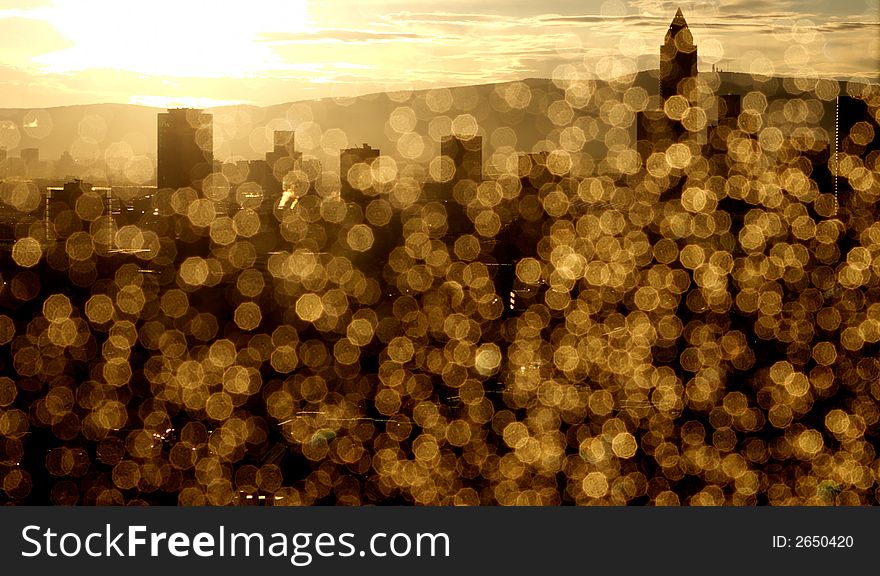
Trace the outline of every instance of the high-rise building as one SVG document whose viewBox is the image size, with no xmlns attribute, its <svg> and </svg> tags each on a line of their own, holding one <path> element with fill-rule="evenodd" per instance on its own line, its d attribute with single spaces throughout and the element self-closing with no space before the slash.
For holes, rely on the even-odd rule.
<svg viewBox="0 0 880 576">
<path fill-rule="evenodd" d="M 473 227 L 468 217 L 466 208 L 470 201 L 476 194 L 476 188 L 482 181 L 482 137 L 476 136 L 469 139 L 465 139 L 451 135 L 443 137 L 441 141 L 441 156 L 451 159 L 453 171 L 450 178 L 441 184 L 439 201 L 446 205 L 448 233 L 453 236 L 471 232 Z"/>
<path fill-rule="evenodd" d="M 92 184 L 77 179 L 65 183 L 62 187 L 48 187 L 47 192 L 44 215 L 49 238 L 56 240 L 65 238 L 82 226 L 76 207 L 81 197 L 94 194 Z"/>
<path fill-rule="evenodd" d="M 282 193 L 285 176 L 302 165 L 302 153 L 295 150 L 295 131 L 276 130 L 273 135 L 273 150 L 266 153 L 265 162 L 267 172 L 262 183 L 264 194 L 276 205 Z"/>
<path fill-rule="evenodd" d="M 381 151 L 365 143 L 361 147 L 349 148 L 340 150 L 340 196 L 347 206 L 346 217 L 339 225 L 337 234 L 341 240 L 338 247 L 344 250 L 351 262 L 361 270 L 379 272 L 389 260 L 389 256 L 393 249 L 399 245 L 403 232 L 400 212 L 392 209 L 387 199 L 390 186 L 381 173 L 379 162 L 381 157 Z M 366 221 L 370 223 L 370 231 L 372 239 L 368 246 L 359 242 L 354 226 L 361 227 L 361 217 L 357 214 L 363 214 Z M 306 164 L 304 171 L 310 170 Z"/>
<path fill-rule="evenodd" d="M 680 141 L 685 132 L 681 122 L 670 118 L 663 109 L 638 111 L 636 115 L 636 142 L 637 150 L 643 159 L 647 159 L 653 152 L 663 152 L 672 144 Z"/>
<path fill-rule="evenodd" d="M 846 95 L 839 96 L 836 103 L 835 152 L 833 164 L 834 181 L 833 188 L 840 204 L 845 205 L 853 201 L 853 192 L 863 192 L 866 199 L 875 198 L 880 191 L 880 184 L 869 175 L 880 167 L 880 101 L 880 91 L 873 87 L 867 87 L 861 97 Z"/>
<path fill-rule="evenodd" d="M 365 143 L 358 147 L 340 150 L 340 179 L 342 196 L 353 200 L 352 196 L 356 190 L 363 190 L 364 182 L 356 181 L 359 177 L 351 171 L 356 165 L 363 165 L 370 167 L 374 161 L 380 157 L 380 150 Z"/>
<path fill-rule="evenodd" d="M 77 177 L 82 170 L 70 153 L 66 149 L 55 163 L 53 176 L 56 178 L 72 179 Z"/>
<path fill-rule="evenodd" d="M 23 148 L 20 153 L 21 160 L 27 165 L 35 164 L 35 163 L 39 162 L 39 156 L 40 156 L 38 148 Z"/>
<path fill-rule="evenodd" d="M 716 96 L 717 119 L 714 125 L 707 126 L 707 140 L 703 155 L 711 164 L 713 174 L 728 176 L 728 138 L 731 132 L 738 129 L 738 120 L 742 110 L 742 96 L 737 94 L 725 94 Z"/>
<path fill-rule="evenodd" d="M 552 173 L 548 167 L 548 163 L 549 153 L 545 151 L 532 153 L 521 153 L 518 157 L 518 174 L 520 178 L 521 186 L 523 194 L 532 193 L 537 194 L 549 185 L 559 182 L 560 178 Z"/>
<path fill-rule="evenodd" d="M 273 165 L 277 161 L 285 158 L 289 158 L 295 160 L 301 158 L 302 154 L 295 150 L 295 131 L 277 130 L 273 134 L 273 150 L 266 153 L 266 161 Z"/>
<path fill-rule="evenodd" d="M 75 210 L 76 203 L 82 195 L 92 191 L 92 185 L 77 179 L 65 183 L 62 187 L 56 188 L 52 188 L 51 203 L 58 205 L 59 210 Z"/>
<path fill-rule="evenodd" d="M 738 119 L 742 111 L 742 95 L 736 94 L 725 94 L 717 96 L 716 100 L 717 106 L 717 113 L 718 125 L 728 125 L 732 128 L 737 126 Z"/>
<path fill-rule="evenodd" d="M 691 148 L 692 156 L 698 153 L 699 142 L 705 135 L 690 131 L 681 120 L 687 109 L 688 102 L 669 99 L 675 96 L 682 96 L 691 101 L 688 86 L 697 79 L 697 48 L 682 12 L 678 9 L 666 33 L 664 42 L 660 47 L 660 105 L 636 113 L 636 148 L 643 161 L 647 162 L 654 153 L 666 153 L 672 144 L 684 144 Z M 672 183 L 674 193 L 680 193 L 680 182 Z"/>
<path fill-rule="evenodd" d="M 482 182 L 482 137 L 476 136 L 469 139 L 464 139 L 449 135 L 443 138 L 441 142 L 441 155 L 448 157 L 452 160 L 454 167 L 453 183 L 459 182 L 463 180 L 471 180 L 477 183 Z"/>
<path fill-rule="evenodd" d="M 676 94 L 685 95 L 682 82 L 687 79 L 697 77 L 697 49 L 685 19 L 679 7 L 665 36 L 664 42 L 660 49 L 660 96 L 665 100 Z"/>
<path fill-rule="evenodd" d="M 30 178 L 34 178 L 42 176 L 42 166 L 40 162 L 40 154 L 38 148 L 23 148 L 20 153 L 20 157 L 24 170 L 24 175 Z"/>
<path fill-rule="evenodd" d="M 158 114 L 157 181 L 158 188 L 175 188 L 190 187 L 200 190 L 203 179 L 211 173 L 213 164 L 213 138 L 212 115 L 198 109 L 170 109 L 165 113 Z"/>
</svg>

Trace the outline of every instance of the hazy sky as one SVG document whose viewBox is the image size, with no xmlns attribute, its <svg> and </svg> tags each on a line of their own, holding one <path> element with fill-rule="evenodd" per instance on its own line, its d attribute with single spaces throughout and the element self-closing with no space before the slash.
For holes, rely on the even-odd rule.
<svg viewBox="0 0 880 576">
<path fill-rule="evenodd" d="M 725 70 L 863 78 L 878 82 L 880 67 L 880 0 L 737 0 L 681 2 L 658 0 L 447 0 L 443 2 L 387 0 L 0 0 L 0 107 L 32 108 L 81 103 L 126 102 L 156 105 L 209 105 L 244 102 L 263 105 L 307 98 L 356 94 L 381 90 L 491 82 L 538 76 L 591 74 L 605 76 L 658 66 L 660 43 L 677 7 L 681 5 L 699 49 L 701 71 L 717 64 Z"/>
</svg>

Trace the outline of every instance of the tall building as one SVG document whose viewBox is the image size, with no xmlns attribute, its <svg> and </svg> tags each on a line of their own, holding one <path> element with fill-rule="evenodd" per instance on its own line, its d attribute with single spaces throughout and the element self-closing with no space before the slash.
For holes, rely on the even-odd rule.
<svg viewBox="0 0 880 576">
<path fill-rule="evenodd" d="M 75 210 L 76 203 L 82 195 L 91 192 L 93 188 L 91 184 L 78 179 L 64 183 L 63 187 L 53 187 L 51 195 L 51 204 L 57 205 L 58 210 Z"/>
<path fill-rule="evenodd" d="M 362 183 L 350 180 L 356 176 L 351 173 L 352 168 L 359 164 L 363 164 L 369 166 L 380 156 L 380 150 L 365 143 L 359 148 L 354 148 L 344 149 L 340 151 L 340 179 L 342 196 L 347 198 L 353 200 L 352 196 L 356 191 L 361 189 Z"/>
<path fill-rule="evenodd" d="M 702 136 L 688 130 L 680 119 L 687 106 L 682 102 L 668 101 L 673 96 L 679 95 L 688 98 L 687 89 L 688 80 L 695 80 L 697 76 L 697 48 L 682 12 L 678 9 L 666 33 L 664 42 L 660 47 L 660 89 L 661 103 L 660 107 L 636 112 L 636 148 L 643 162 L 647 162 L 653 153 L 666 153 L 672 144 L 686 143 L 691 149 L 692 155 L 697 153 L 698 142 Z M 673 193 L 681 193 L 680 182 L 673 184 Z"/>
<path fill-rule="evenodd" d="M 38 148 L 23 148 L 20 153 L 21 160 L 27 165 L 34 164 L 39 162 L 39 156 L 40 156 Z"/>
<path fill-rule="evenodd" d="M 213 137 L 212 116 L 200 109 L 181 109 L 170 109 L 165 113 L 158 114 L 157 181 L 158 188 L 171 188 L 192 187 L 200 191 L 202 180 L 212 172 L 213 160 Z"/>
<path fill-rule="evenodd" d="M 31 178 L 35 178 L 43 176 L 41 168 L 39 148 L 23 148 L 20 152 L 20 157 L 24 170 L 24 176 Z"/>
<path fill-rule="evenodd" d="M 660 49 L 660 96 L 665 100 L 676 94 L 684 95 L 682 81 L 697 77 L 697 49 L 685 19 L 679 7 L 665 36 L 664 42 Z"/>
<path fill-rule="evenodd" d="M 273 150 L 266 153 L 266 161 L 273 165 L 279 160 L 284 159 L 289 159 L 296 160 L 301 158 L 302 154 L 295 150 L 295 131 L 277 130 L 273 134 Z"/>
<path fill-rule="evenodd" d="M 736 128 L 738 119 L 742 111 L 742 95 L 736 94 L 724 94 L 717 96 L 716 100 L 717 106 L 717 113 L 718 125 L 730 125 L 731 128 Z"/>
<path fill-rule="evenodd" d="M 680 141 L 685 134 L 685 130 L 680 121 L 669 118 L 663 109 L 657 110 L 647 110 L 636 112 L 636 142 L 637 150 L 643 159 L 647 159 L 653 152 L 663 152 L 672 144 Z"/>
<path fill-rule="evenodd" d="M 82 223 L 76 210 L 77 204 L 81 197 L 94 194 L 92 184 L 76 179 L 65 183 L 62 187 L 49 187 L 47 191 L 44 215 L 48 237 L 53 240 L 58 240 L 66 238 L 73 232 L 81 228 Z"/>
<path fill-rule="evenodd" d="M 381 178 L 374 179 L 378 174 L 378 162 L 381 156 L 380 150 L 365 143 L 360 147 L 341 149 L 340 154 L 340 196 L 347 206 L 346 219 L 339 223 L 336 234 L 341 239 L 336 249 L 341 248 L 354 265 L 360 270 L 379 275 L 390 258 L 391 253 L 400 243 L 403 233 L 400 211 L 391 209 L 387 199 L 390 188 Z M 370 223 L 372 240 L 368 248 L 358 244 L 355 226 L 360 227 L 363 219 Z"/>
<path fill-rule="evenodd" d="M 870 86 L 861 97 L 845 95 L 839 96 L 836 103 L 836 117 L 833 189 L 839 205 L 845 206 L 854 201 L 854 192 L 865 192 L 865 199 L 874 198 L 880 191 L 880 185 L 869 175 L 880 167 L 880 90 Z"/>
<path fill-rule="evenodd" d="M 448 234 L 455 236 L 472 232 L 473 227 L 467 215 L 467 206 L 476 194 L 476 188 L 482 181 L 482 137 L 476 136 L 469 139 L 464 139 L 452 135 L 443 137 L 441 141 L 441 156 L 451 159 L 453 166 L 453 172 L 450 179 L 444 182 L 441 186 L 439 200 L 446 206 Z"/>
<path fill-rule="evenodd" d="M 285 176 L 295 169 L 302 167 L 302 153 L 295 150 L 295 131 L 276 130 L 273 135 L 273 150 L 267 153 L 265 159 L 268 170 L 272 178 L 267 180 L 264 189 L 274 201 L 281 196 Z"/>
<path fill-rule="evenodd" d="M 66 149 L 55 163 L 53 176 L 56 178 L 61 178 L 69 180 L 77 177 L 80 173 L 81 169 L 77 162 Z"/>
<path fill-rule="evenodd" d="M 738 120 L 742 110 L 742 96 L 737 94 L 726 94 L 716 96 L 717 121 L 707 127 L 707 143 L 703 153 L 712 166 L 712 173 L 726 177 L 728 173 L 728 138 L 733 130 L 738 130 Z"/>
<path fill-rule="evenodd" d="M 468 179 L 478 183 L 482 181 L 482 137 L 476 136 L 469 139 L 462 139 L 452 135 L 443 137 L 441 144 L 441 155 L 449 157 L 452 161 L 455 170 L 452 181 L 457 182 Z"/>
</svg>

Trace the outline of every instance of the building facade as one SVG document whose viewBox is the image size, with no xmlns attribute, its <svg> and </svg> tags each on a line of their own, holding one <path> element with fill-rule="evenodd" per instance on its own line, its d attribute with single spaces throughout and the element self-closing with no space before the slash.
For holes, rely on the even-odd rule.
<svg viewBox="0 0 880 576">
<path fill-rule="evenodd" d="M 677 94 L 686 96 L 686 80 L 697 78 L 697 49 L 687 23 L 680 9 L 678 9 L 665 36 L 663 44 L 660 48 L 660 96 L 665 100 Z"/>
<path fill-rule="evenodd" d="M 364 183 L 359 181 L 357 174 L 352 172 L 352 168 L 358 165 L 364 165 L 369 166 L 380 157 L 381 153 L 379 149 L 373 148 L 368 144 L 364 143 L 361 147 L 340 150 L 340 165 L 339 170 L 342 197 L 353 200 L 352 196 L 363 192 Z"/>
<path fill-rule="evenodd" d="M 210 174 L 213 168 L 213 137 L 212 116 L 200 109 L 170 109 L 165 113 L 158 114 L 157 179 L 158 188 L 175 188 L 190 187 L 201 191 L 202 180 Z"/>
</svg>

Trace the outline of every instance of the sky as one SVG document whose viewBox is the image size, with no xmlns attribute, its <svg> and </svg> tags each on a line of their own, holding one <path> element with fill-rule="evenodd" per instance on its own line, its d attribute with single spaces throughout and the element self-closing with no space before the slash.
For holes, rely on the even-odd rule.
<svg viewBox="0 0 880 576">
<path fill-rule="evenodd" d="M 440 2 L 385 0 L 0 0 L 0 108 L 30 108 L 110 102 L 159 106 L 213 106 L 242 103 L 263 105 L 315 98 L 349 96 L 380 91 L 498 82 L 533 77 L 614 76 L 659 65 L 659 45 L 677 8 L 681 7 L 697 43 L 701 72 L 716 66 L 724 70 L 782 75 L 804 75 L 880 81 L 880 0 L 707 0 L 672 2 L 664 0 L 447 0 Z"/>
</svg>

